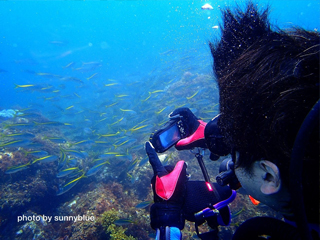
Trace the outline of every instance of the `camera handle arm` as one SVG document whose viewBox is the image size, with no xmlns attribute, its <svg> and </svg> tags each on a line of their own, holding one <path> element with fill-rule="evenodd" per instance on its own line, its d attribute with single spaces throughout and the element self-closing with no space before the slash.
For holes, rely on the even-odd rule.
<svg viewBox="0 0 320 240">
<path fill-rule="evenodd" d="M 203 158 L 203 154 L 205 149 L 197 148 L 196 147 L 196 151 L 192 149 L 189 151 L 194 154 L 197 159 L 203 175 L 205 180 L 206 185 L 209 191 L 213 191 L 213 188 L 210 181 L 210 177 L 209 176 L 206 168 L 204 164 Z M 201 151 L 202 149 L 202 153 L 201 155 Z"/>
</svg>

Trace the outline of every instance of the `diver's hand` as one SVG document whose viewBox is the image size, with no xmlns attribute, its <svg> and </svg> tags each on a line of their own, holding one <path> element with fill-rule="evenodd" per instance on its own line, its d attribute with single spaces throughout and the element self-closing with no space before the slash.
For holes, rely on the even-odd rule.
<svg viewBox="0 0 320 240">
<path fill-rule="evenodd" d="M 197 119 L 197 118 L 192 112 L 189 108 L 179 108 L 170 113 L 168 117 L 172 119 L 176 118 L 180 118 L 182 121 L 185 128 L 186 133 L 187 137 L 184 138 L 177 142 L 175 146 L 177 150 L 184 150 L 191 149 L 197 147 L 206 148 L 204 133 L 204 128 L 205 130 L 206 123 L 201 120 Z"/>
<path fill-rule="evenodd" d="M 184 161 L 179 161 L 175 167 L 171 166 L 163 166 L 159 159 L 155 150 L 150 142 L 146 142 L 146 152 L 149 158 L 149 161 L 152 166 L 154 172 L 154 176 L 151 181 L 153 191 L 154 195 L 154 203 L 151 207 L 150 213 L 151 223 L 151 227 L 155 229 L 166 226 L 179 228 L 180 230 L 184 228 L 185 219 L 183 212 L 183 207 L 186 191 L 186 183 L 188 179 L 186 171 L 187 166 Z"/>
</svg>

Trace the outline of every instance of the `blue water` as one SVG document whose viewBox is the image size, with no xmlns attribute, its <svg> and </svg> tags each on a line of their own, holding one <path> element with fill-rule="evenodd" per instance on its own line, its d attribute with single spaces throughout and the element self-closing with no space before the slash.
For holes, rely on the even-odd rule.
<svg viewBox="0 0 320 240">
<path fill-rule="evenodd" d="M 6 70 L 0 73 L 0 108 L 10 108 L 14 106 L 27 107 L 29 103 L 37 102 L 42 104 L 49 105 L 38 98 L 39 94 L 22 93 L 14 90 L 14 84 L 28 84 L 45 83 L 58 86 L 61 82 L 27 73 L 26 71 L 43 72 L 66 76 L 78 77 L 91 87 L 90 83 L 86 79 L 94 73 L 100 73 L 94 80 L 98 82 L 108 78 L 118 80 L 124 83 L 131 81 L 134 74 L 136 80 L 141 80 L 157 67 L 161 66 L 161 53 L 174 49 L 173 59 L 183 53 L 193 56 L 197 56 L 199 51 L 203 53 L 204 61 L 211 62 L 207 41 L 219 36 L 219 30 L 211 28 L 219 24 L 221 15 L 218 8 L 226 6 L 234 5 L 236 1 L 209 1 L 214 9 L 210 11 L 204 11 L 200 8 L 207 1 L 0 1 L 1 36 L 0 45 L 0 69 Z M 261 6 L 271 3 L 271 22 L 283 27 L 289 27 L 298 25 L 308 29 L 319 29 L 320 3 L 316 1 L 296 1 L 258 1 Z M 81 67 L 82 62 L 101 62 L 101 67 L 96 70 L 79 73 L 70 69 L 62 69 L 71 62 L 75 62 L 74 67 Z M 63 83 L 68 86 L 64 89 L 64 94 L 73 93 L 75 84 L 71 83 Z M 92 94 L 92 88 L 85 92 L 89 98 Z"/>
</svg>

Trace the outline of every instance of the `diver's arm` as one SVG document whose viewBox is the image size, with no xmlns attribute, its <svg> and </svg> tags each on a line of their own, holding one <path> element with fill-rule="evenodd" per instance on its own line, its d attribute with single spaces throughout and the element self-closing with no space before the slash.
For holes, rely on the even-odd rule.
<svg viewBox="0 0 320 240">
<path fill-rule="evenodd" d="M 204 131 L 207 124 L 203 121 L 201 120 L 197 120 L 198 124 L 198 126 L 194 132 L 188 137 L 184 138 L 177 142 L 177 143 L 175 146 L 177 150 L 187 150 L 192 149 L 196 147 L 205 148 L 207 148 L 205 141 Z"/>
<path fill-rule="evenodd" d="M 151 227 L 157 231 L 157 240 L 178 240 L 182 239 L 180 230 L 184 229 L 185 220 L 183 210 L 183 206 L 185 199 L 186 191 L 187 175 L 186 170 L 187 166 L 184 161 L 178 161 L 176 166 L 163 166 L 158 157 L 151 143 L 147 142 L 145 146 L 149 161 L 154 171 L 154 175 L 151 181 L 154 197 L 154 203 L 151 207 L 150 211 Z"/>
<path fill-rule="evenodd" d="M 223 136 L 220 124 L 220 114 L 217 115 L 211 120 L 207 123 L 198 118 L 193 114 L 189 108 L 178 108 L 169 114 L 169 118 L 176 119 L 176 118 L 180 119 L 183 123 L 184 136 L 187 136 L 178 141 L 175 145 L 177 150 L 189 150 L 194 148 L 198 148 L 209 149 L 211 153 L 210 158 L 212 160 L 217 160 L 221 156 L 225 156 L 229 154 L 231 150 L 225 142 L 224 136 Z"/>
<path fill-rule="evenodd" d="M 177 142 L 175 146 L 177 150 L 187 150 L 192 149 L 196 147 L 204 148 L 208 148 L 206 146 L 204 134 L 204 130 L 206 126 L 206 123 L 195 116 L 189 108 L 178 108 L 171 113 L 169 114 L 169 118 L 173 119 L 178 118 L 183 122 L 184 129 L 186 137 Z"/>
</svg>

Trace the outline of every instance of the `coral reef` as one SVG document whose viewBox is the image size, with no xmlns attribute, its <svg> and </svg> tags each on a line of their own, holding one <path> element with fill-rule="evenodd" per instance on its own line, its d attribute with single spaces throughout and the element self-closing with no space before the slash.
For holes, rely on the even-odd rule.
<svg viewBox="0 0 320 240">
<path fill-rule="evenodd" d="M 139 100 L 139 110 L 153 106 L 152 110 L 135 114 L 131 107 L 124 105 L 121 111 L 115 107 L 110 114 L 114 117 L 105 120 L 103 115 L 93 115 L 98 120 L 94 125 L 96 129 L 86 128 L 87 135 L 83 135 L 83 126 L 67 128 L 60 122 L 51 121 L 38 113 L 11 118 L 4 124 L 0 126 L 1 136 L 16 133 L 33 133 L 32 148 L 16 147 L 8 148 L 4 145 L 0 149 L 0 239 L 40 239 L 75 240 L 82 239 L 99 240 L 103 239 L 118 240 L 132 239 L 148 240 L 154 236 L 154 231 L 150 226 L 149 206 L 145 208 L 135 208 L 137 204 L 146 201 L 152 201 L 153 195 L 150 186 L 150 180 L 153 175 L 152 168 L 146 160 L 143 144 L 154 129 L 154 123 L 166 123 L 168 113 L 173 110 L 172 99 L 176 99 L 175 105 L 184 106 L 187 97 L 187 107 L 193 108 L 194 113 L 203 119 L 210 119 L 218 110 L 211 102 L 218 102 L 218 96 L 216 92 L 216 85 L 209 75 L 196 74 L 188 70 L 184 73 L 179 81 L 173 81 L 165 85 L 162 90 L 156 90 L 148 93 Z M 92 168 L 94 161 L 109 153 L 105 158 L 109 162 L 95 174 L 83 177 L 73 188 L 60 196 L 56 194 L 61 185 L 72 182 L 78 176 L 71 178 L 58 178 L 57 174 L 61 169 L 70 168 L 67 164 L 60 168 L 61 161 L 33 164 L 19 173 L 5 174 L 6 170 L 10 167 L 23 165 L 31 162 L 35 158 L 25 152 L 34 150 L 41 150 L 61 158 L 65 154 L 64 161 L 68 162 L 75 157 L 75 165 L 81 172 L 85 172 Z M 253 206 L 246 195 L 240 192 L 237 198 L 231 205 L 231 211 L 237 212 L 244 206 L 246 210 L 234 219 L 229 227 L 220 228 L 220 239 L 229 239 L 237 226 L 246 219 L 253 216 L 272 215 L 278 217 L 271 210 L 261 206 Z M 191 180 L 203 180 L 203 175 L 193 154 L 188 151 L 177 151 L 171 149 L 161 156 L 161 161 L 165 164 L 175 164 L 178 159 L 184 159 L 188 164 L 188 172 L 191 176 Z M 212 181 L 214 176 L 218 174 L 219 162 L 209 161 L 206 156 L 205 163 Z M 196 238 L 194 223 L 186 222 L 183 232 L 184 239 L 191 239 Z M 43 216 L 39 221 L 17 221 L 17 217 L 22 216 Z M 25 129 L 5 127 L 17 123 L 28 123 L 33 124 Z M 76 151 L 85 157 L 67 156 L 64 151 L 67 149 Z M 119 226 L 113 222 L 120 219 L 130 219 L 127 224 Z M 91 220 L 75 220 L 77 216 L 89 216 Z M 126 114 L 132 114 L 131 123 L 125 120 Z M 61 138 L 61 142 L 54 142 L 47 138 Z M 88 144 L 74 144 L 82 140 L 92 143 Z M 115 136 L 103 138 L 104 133 Z M 0 139 L 3 143 L 7 142 L 6 137 Z M 209 85 L 206 89 L 202 89 L 201 85 Z M 46 217 L 51 217 L 53 221 L 46 221 Z M 61 217 L 65 220 L 55 220 L 55 217 Z M 88 134 L 93 139 L 84 139 Z M 67 115 L 64 120 L 69 120 L 71 116 Z M 135 146 L 124 144 L 132 142 Z M 119 114 L 115 118 L 112 114 Z M 48 124 L 35 124 L 35 122 Z M 163 104 L 168 106 L 163 109 Z"/>
<path fill-rule="evenodd" d="M 135 240 L 137 239 L 131 236 L 132 235 L 128 236 L 125 233 L 126 229 L 120 226 L 116 226 L 115 224 L 112 224 L 108 227 L 107 232 L 110 233 L 110 240 Z"/>
<path fill-rule="evenodd" d="M 119 219 L 118 214 L 120 213 L 114 209 L 110 209 L 112 210 L 107 211 L 102 214 L 99 222 L 100 222 L 104 230 L 110 237 L 111 240 L 134 240 L 135 238 L 131 236 L 127 236 L 124 232 L 128 229 L 121 227 L 123 226 L 116 226 L 113 222 Z"/>
<path fill-rule="evenodd" d="M 23 114 L 18 111 L 20 110 L 8 109 L 3 109 L 5 110 L 1 110 L 0 113 L 0 117 L 5 118 L 12 118 L 16 116 L 16 115 Z"/>
<path fill-rule="evenodd" d="M 101 224 L 104 230 L 104 231 L 108 232 L 108 230 L 109 226 L 113 224 L 118 218 L 118 212 L 112 208 L 111 210 L 107 211 L 104 212 L 101 216 L 99 221 Z"/>
</svg>

